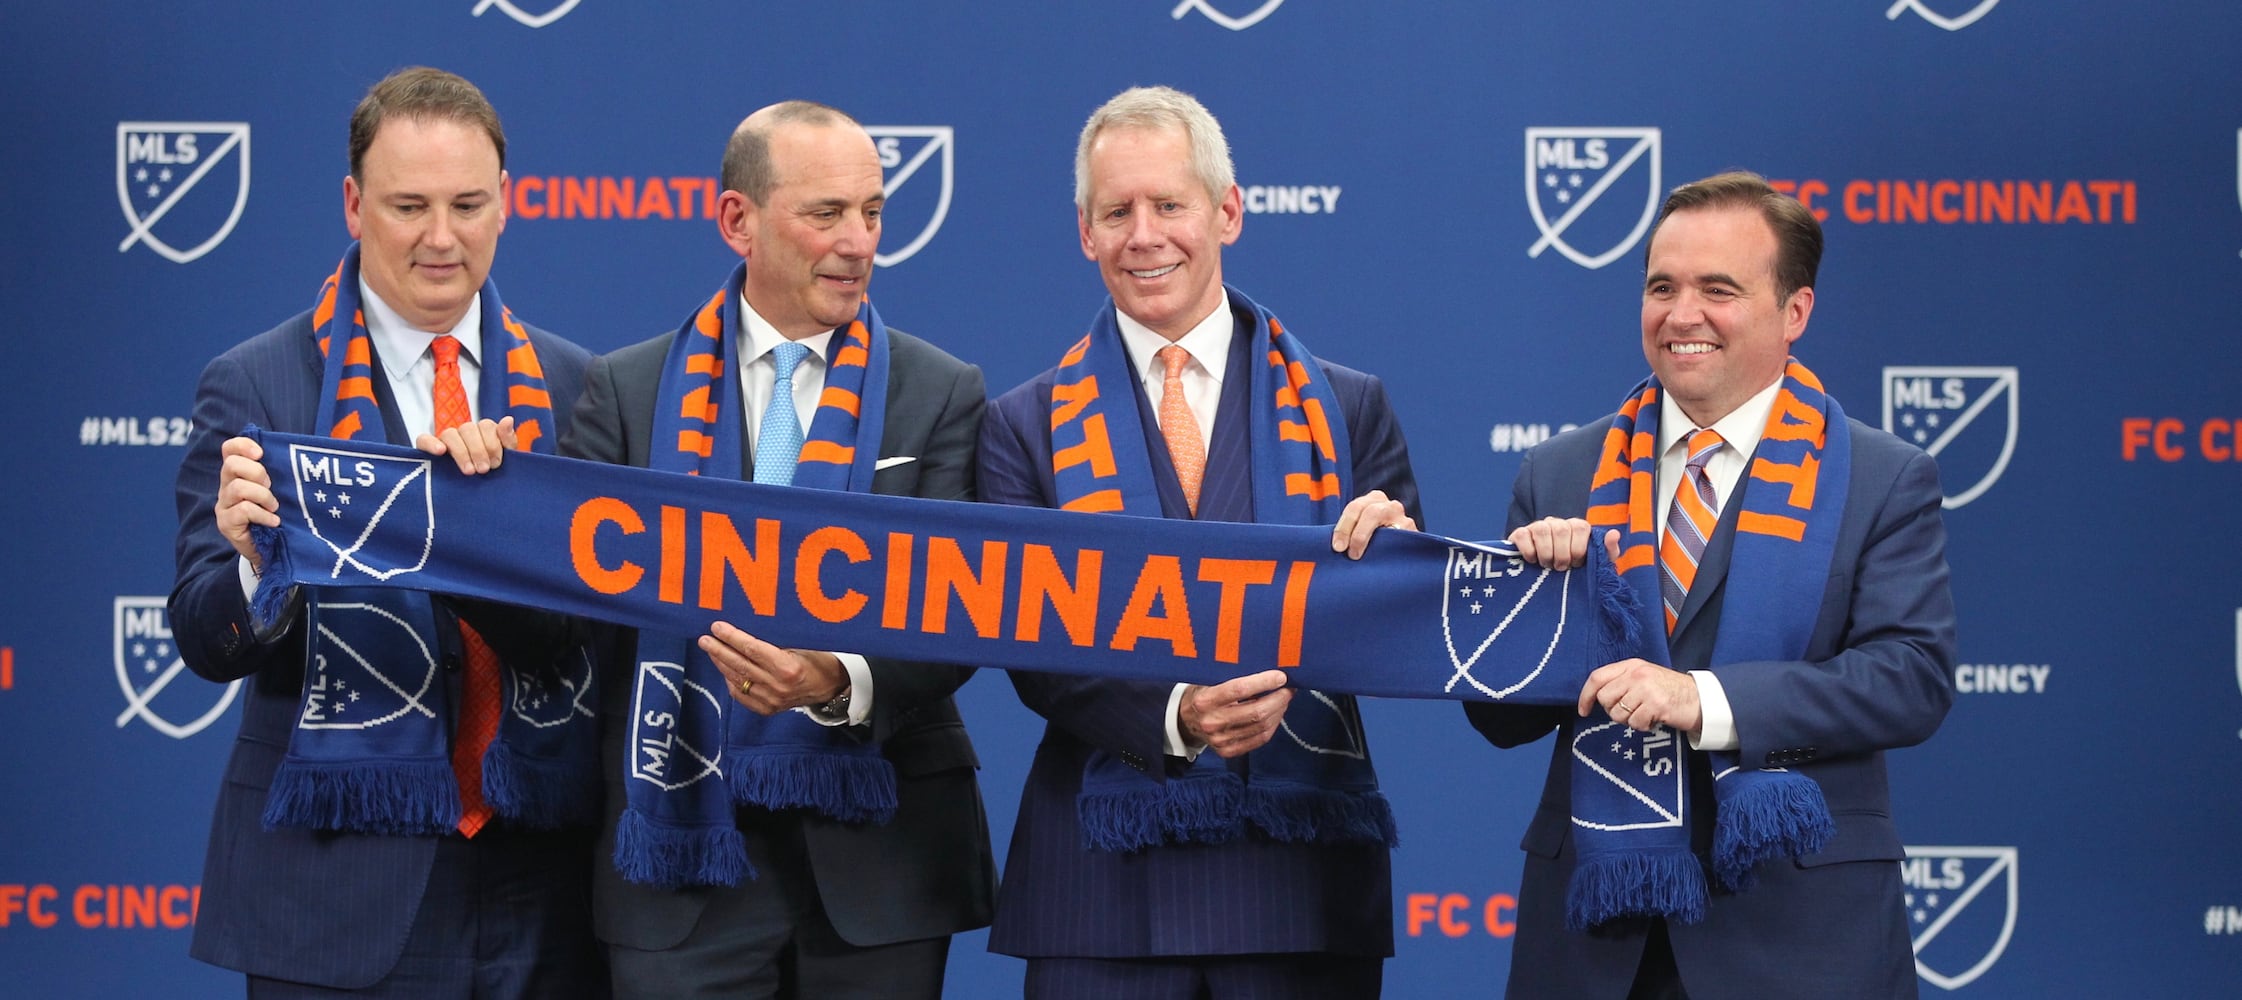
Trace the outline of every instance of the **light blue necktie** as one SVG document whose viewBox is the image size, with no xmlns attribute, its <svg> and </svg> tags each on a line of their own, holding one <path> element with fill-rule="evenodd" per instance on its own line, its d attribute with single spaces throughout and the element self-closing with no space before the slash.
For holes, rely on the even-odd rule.
<svg viewBox="0 0 2242 1000">
<path fill-rule="evenodd" d="M 754 451 L 753 483 L 774 485 L 791 485 L 805 436 L 795 404 L 794 393 L 794 378 L 797 367 L 808 354 L 808 349 L 799 343 L 788 341 L 774 347 L 771 352 L 776 371 L 770 400 L 763 414 Z"/>
</svg>

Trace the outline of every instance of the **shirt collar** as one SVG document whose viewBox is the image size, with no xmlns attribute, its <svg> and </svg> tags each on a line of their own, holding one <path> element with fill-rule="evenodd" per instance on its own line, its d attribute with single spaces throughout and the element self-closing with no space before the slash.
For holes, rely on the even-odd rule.
<svg viewBox="0 0 2242 1000">
<path fill-rule="evenodd" d="M 1218 386 L 1224 378 L 1234 326 L 1226 290 L 1217 308 L 1174 343 L 1182 347 L 1208 374 Z M 1137 371 L 1149 382 L 1164 379 L 1165 367 L 1157 358 L 1157 352 L 1171 343 L 1168 339 L 1117 309 L 1116 314 L 1124 343 Z"/>
<path fill-rule="evenodd" d="M 740 366 L 751 364 L 788 339 L 758 313 L 746 299 L 743 292 L 740 297 L 743 343 L 740 347 Z M 830 330 L 795 341 L 805 347 L 823 364 L 834 331 Z"/>
<path fill-rule="evenodd" d="M 1724 442 L 1743 456 L 1751 456 L 1764 431 L 1765 425 L 1782 382 L 1778 379 L 1715 422 L 1710 428 L 1720 434 Z M 1699 429 L 1680 409 L 1669 393 L 1662 393 L 1658 453 L 1662 456 L 1690 432 Z"/>
<path fill-rule="evenodd" d="M 430 344 L 441 334 L 424 331 L 413 326 L 377 295 L 361 277 L 358 282 L 361 301 L 369 338 L 373 341 L 384 368 L 392 381 L 401 381 L 422 356 L 428 353 Z M 463 356 L 480 368 L 480 294 L 470 298 L 467 310 L 448 333 L 461 343 Z"/>
</svg>

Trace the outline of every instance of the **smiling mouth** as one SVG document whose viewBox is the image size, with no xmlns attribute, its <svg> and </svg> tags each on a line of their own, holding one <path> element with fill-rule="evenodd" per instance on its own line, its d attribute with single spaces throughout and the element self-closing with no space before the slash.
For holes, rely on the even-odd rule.
<svg viewBox="0 0 2242 1000">
<path fill-rule="evenodd" d="M 1166 275 L 1177 268 L 1180 264 L 1173 264 L 1162 267 L 1148 270 L 1129 270 L 1128 273 L 1137 278 L 1144 279 L 1152 279 Z"/>
<path fill-rule="evenodd" d="M 1710 353 L 1717 349 L 1715 345 L 1708 343 L 1695 342 L 1691 343 L 1679 343 L 1667 345 L 1668 353 L 1683 355 L 1698 355 Z"/>
</svg>

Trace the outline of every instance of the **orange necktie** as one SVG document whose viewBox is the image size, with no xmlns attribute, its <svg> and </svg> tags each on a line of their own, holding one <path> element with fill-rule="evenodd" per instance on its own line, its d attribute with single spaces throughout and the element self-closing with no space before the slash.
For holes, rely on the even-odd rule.
<svg viewBox="0 0 2242 1000">
<path fill-rule="evenodd" d="M 475 837 L 494 813 L 483 796 L 482 759 L 498 729 L 501 695 L 498 656 L 463 619 L 458 622 L 465 652 L 466 671 L 462 683 L 462 697 L 452 749 L 452 764 L 460 790 L 462 811 L 457 827 L 464 836 Z M 436 365 L 433 401 L 435 433 L 472 422 L 459 366 L 460 342 L 450 335 L 437 337 L 432 344 Z"/>
<path fill-rule="evenodd" d="M 1186 398 L 1180 373 L 1191 358 L 1185 348 L 1172 344 L 1160 349 L 1156 355 L 1165 366 L 1158 420 L 1179 480 L 1191 512 L 1196 515 L 1206 460 L 1205 444 L 1195 417 Z"/>
</svg>

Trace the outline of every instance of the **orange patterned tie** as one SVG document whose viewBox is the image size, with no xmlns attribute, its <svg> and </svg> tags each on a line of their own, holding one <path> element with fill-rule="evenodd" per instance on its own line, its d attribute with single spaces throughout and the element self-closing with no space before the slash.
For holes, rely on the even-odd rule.
<svg viewBox="0 0 2242 1000">
<path fill-rule="evenodd" d="M 1191 511 L 1195 517 L 1206 461 L 1205 444 L 1195 417 L 1186 398 L 1180 374 L 1191 356 L 1183 347 L 1172 344 L 1160 349 L 1156 355 L 1165 366 L 1158 420 L 1179 480 Z"/>
<path fill-rule="evenodd" d="M 466 670 L 462 683 L 462 697 L 452 749 L 452 763 L 460 790 L 462 811 L 457 827 L 464 836 L 475 837 L 494 813 L 483 796 L 482 759 L 498 728 L 501 696 L 498 656 L 463 619 L 458 622 L 465 652 Z M 436 338 L 432 344 L 436 365 L 433 399 L 434 416 L 433 429 L 437 433 L 473 421 L 459 367 L 460 341 L 447 335 Z"/>
<path fill-rule="evenodd" d="M 1694 432 L 1689 439 L 1683 482 L 1677 485 L 1659 555 L 1663 570 L 1661 585 L 1667 631 L 1671 634 L 1695 575 L 1706 544 L 1718 521 L 1718 501 L 1704 469 L 1707 462 L 1726 442 L 1716 431 L 1705 429 Z"/>
</svg>

